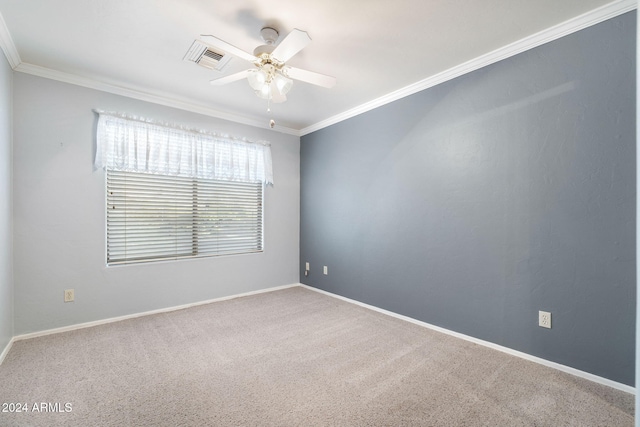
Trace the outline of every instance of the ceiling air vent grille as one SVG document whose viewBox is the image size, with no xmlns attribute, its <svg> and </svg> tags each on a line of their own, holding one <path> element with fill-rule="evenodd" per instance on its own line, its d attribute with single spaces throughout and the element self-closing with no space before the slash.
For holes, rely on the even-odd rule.
<svg viewBox="0 0 640 427">
<path fill-rule="evenodd" d="M 203 54 L 203 56 L 205 56 L 215 61 L 219 62 L 225 56 L 211 50 L 207 49 Z"/>
<path fill-rule="evenodd" d="M 183 60 L 197 63 L 199 65 L 211 69 L 220 71 L 227 65 L 231 58 L 231 56 L 224 53 L 215 51 L 205 44 L 198 40 L 195 40 L 186 54 Z"/>
</svg>

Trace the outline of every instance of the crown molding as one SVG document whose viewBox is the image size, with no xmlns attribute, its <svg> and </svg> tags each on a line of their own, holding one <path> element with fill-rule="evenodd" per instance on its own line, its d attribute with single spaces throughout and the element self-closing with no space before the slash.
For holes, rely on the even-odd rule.
<svg viewBox="0 0 640 427">
<path fill-rule="evenodd" d="M 2 14 L 0 12 L 0 47 L 4 53 L 11 68 L 15 71 L 89 88 L 153 103 L 176 108 L 259 128 L 271 129 L 262 119 L 253 118 L 222 112 L 206 106 L 178 99 L 168 94 L 158 92 L 154 93 L 146 92 L 140 88 L 132 87 L 126 87 L 39 66 L 22 62 Z M 271 130 L 300 137 L 300 130 L 277 125 Z"/>
<path fill-rule="evenodd" d="M 329 118 L 300 130 L 300 136 L 302 136 L 340 122 L 437 85 L 539 46 L 633 10 L 637 9 L 637 0 L 617 0 L 603 6 L 510 44 L 415 83 Z"/>
<path fill-rule="evenodd" d="M 12 69 L 14 69 L 21 63 L 21 59 L 19 55 L 5 21 L 1 13 L 0 14 L 0 47 L 4 53 Z"/>
<path fill-rule="evenodd" d="M 633 10 L 637 8 L 637 0 L 616 0 L 608 4 L 581 15 L 454 67 L 358 106 L 299 130 L 287 127 L 276 125 L 274 131 L 297 136 L 303 136 L 424 90 L 552 41 Z M 263 120 L 224 112 L 202 105 L 179 99 L 167 93 L 150 93 L 140 88 L 122 86 L 22 62 L 3 18 L 0 13 L 0 45 L 11 67 L 16 71 L 141 100 L 197 113 L 259 128 L 270 129 Z"/>
<path fill-rule="evenodd" d="M 22 62 L 14 68 L 15 71 L 62 82 L 119 95 L 148 102 L 193 112 L 233 122 L 260 128 L 271 129 L 261 120 L 224 112 L 202 105 L 175 98 L 169 94 L 157 92 L 151 93 L 135 87 L 126 87 L 101 81 L 96 79 L 84 77 Z M 273 130 L 283 133 L 300 136 L 299 130 L 277 125 Z"/>
</svg>

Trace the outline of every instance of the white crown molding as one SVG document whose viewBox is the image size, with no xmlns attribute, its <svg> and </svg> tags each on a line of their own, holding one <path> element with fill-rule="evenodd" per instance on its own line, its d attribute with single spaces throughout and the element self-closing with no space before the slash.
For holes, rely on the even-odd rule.
<svg viewBox="0 0 640 427">
<path fill-rule="evenodd" d="M 637 8 L 637 0 L 617 0 L 608 4 L 510 44 L 415 83 L 351 109 L 300 130 L 300 136 L 302 136 L 340 122 L 442 83 L 468 73 L 552 41 L 633 10 Z"/>
<path fill-rule="evenodd" d="M 608 4 L 562 23 L 454 67 L 388 94 L 299 130 L 287 127 L 276 125 L 274 131 L 297 136 L 302 136 L 348 119 L 429 88 L 549 42 L 630 11 L 637 9 L 637 0 L 616 0 Z M 128 97 L 184 110 L 264 129 L 269 129 L 263 120 L 219 111 L 206 106 L 178 99 L 167 93 L 149 93 L 140 88 L 122 86 L 22 62 L 1 14 L 0 16 L 0 45 L 12 68 L 17 71 Z"/>
<path fill-rule="evenodd" d="M 193 112 L 259 128 L 269 129 L 268 125 L 263 120 L 222 112 L 209 107 L 174 98 L 169 94 L 157 92 L 153 93 L 146 92 L 139 88 L 122 86 L 47 68 L 23 62 L 13 68 L 15 71 L 89 88 L 148 102 Z M 277 125 L 273 130 L 283 133 L 300 136 L 299 130 Z"/>
<path fill-rule="evenodd" d="M 21 63 L 21 59 L 16 48 L 10 33 L 3 18 L 2 14 L 0 14 L 0 47 L 4 53 L 12 69 L 14 69 Z"/>
</svg>

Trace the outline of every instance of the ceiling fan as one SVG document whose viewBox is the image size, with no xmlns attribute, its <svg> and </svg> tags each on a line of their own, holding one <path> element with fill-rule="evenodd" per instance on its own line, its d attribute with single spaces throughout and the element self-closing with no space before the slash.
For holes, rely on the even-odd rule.
<svg viewBox="0 0 640 427">
<path fill-rule="evenodd" d="M 286 102 L 286 93 L 290 90 L 293 83 L 293 79 L 328 88 L 334 87 L 336 78 L 306 70 L 289 66 L 285 63 L 305 47 L 311 40 L 307 32 L 296 29 L 292 30 L 276 47 L 276 42 L 279 35 L 278 31 L 270 27 L 263 27 L 260 34 L 266 45 L 257 46 L 252 55 L 212 35 L 201 35 L 203 42 L 236 57 L 252 63 L 255 67 L 217 79 L 211 80 L 210 83 L 217 86 L 226 84 L 246 78 L 258 97 L 277 103 Z"/>
</svg>

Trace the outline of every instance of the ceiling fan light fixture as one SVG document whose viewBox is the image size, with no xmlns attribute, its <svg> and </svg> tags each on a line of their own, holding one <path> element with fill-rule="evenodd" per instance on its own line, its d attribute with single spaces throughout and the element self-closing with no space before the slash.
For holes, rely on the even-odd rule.
<svg viewBox="0 0 640 427">
<path fill-rule="evenodd" d="M 266 99 L 270 103 L 281 103 L 287 100 L 286 95 L 291 89 L 294 79 L 325 87 L 332 87 L 335 83 L 335 78 L 305 70 L 287 66 L 286 62 L 308 44 L 311 40 L 307 32 L 294 28 L 277 46 L 278 32 L 270 27 L 264 27 L 260 32 L 266 44 L 256 48 L 253 55 L 211 35 L 202 35 L 207 38 L 206 43 L 210 46 L 249 62 L 253 64 L 256 68 L 243 71 L 210 81 L 212 85 L 218 86 L 246 78 L 250 86 L 259 98 Z"/>
<path fill-rule="evenodd" d="M 292 88 L 293 81 L 271 64 L 266 64 L 259 68 L 247 72 L 247 79 L 249 84 L 255 92 L 258 97 L 278 103 L 286 100 L 285 94 Z"/>
<path fill-rule="evenodd" d="M 267 82 L 267 76 L 264 71 L 260 69 L 250 70 L 247 75 L 247 77 L 249 84 L 254 90 L 259 91 L 264 87 Z"/>
<path fill-rule="evenodd" d="M 271 98 L 271 89 L 269 84 L 264 84 L 260 89 L 256 91 L 257 96 L 263 99 L 267 99 L 267 100 Z"/>
<path fill-rule="evenodd" d="M 282 74 L 283 73 L 277 72 L 274 78 L 274 81 L 277 89 L 281 95 L 286 95 L 292 87 L 293 81 Z"/>
</svg>

